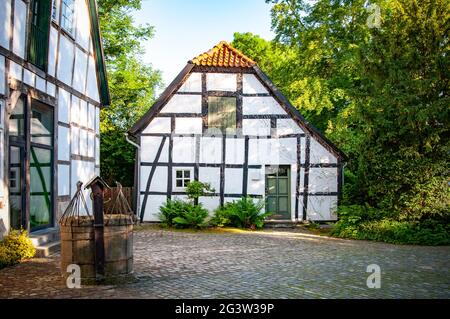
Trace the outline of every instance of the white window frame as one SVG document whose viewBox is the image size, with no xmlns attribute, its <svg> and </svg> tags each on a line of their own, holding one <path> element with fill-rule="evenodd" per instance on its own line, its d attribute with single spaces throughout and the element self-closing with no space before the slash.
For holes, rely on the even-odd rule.
<svg viewBox="0 0 450 319">
<path fill-rule="evenodd" d="M 61 1 L 60 3 L 58 12 L 61 11 L 60 14 L 59 24 L 63 30 L 73 37 L 75 36 L 75 16 L 76 12 L 75 11 L 76 5 L 76 1 L 74 0 L 60 0 Z M 69 27 L 63 24 L 63 11 L 62 11 L 64 7 L 68 7 L 69 9 L 69 5 L 67 5 L 67 1 L 72 3 L 72 21 L 71 19 L 72 25 Z M 58 1 L 60 1 L 59 0 L 55 0 Z"/>
<path fill-rule="evenodd" d="M 59 25 L 60 7 L 60 1 L 62 0 L 52 0 L 52 8 L 51 17 L 52 21 Z"/>
<path fill-rule="evenodd" d="M 194 180 L 194 169 L 191 167 L 177 167 L 173 168 L 173 189 L 178 191 L 182 191 L 186 190 L 187 183 L 185 181 L 190 182 Z M 177 172 L 181 172 L 180 171 L 182 172 L 182 176 L 181 178 L 177 177 Z M 181 187 L 177 185 L 177 181 L 181 181 L 180 180 L 182 181 L 182 185 Z M 189 177 L 185 177 L 185 172 L 189 172 Z"/>
</svg>

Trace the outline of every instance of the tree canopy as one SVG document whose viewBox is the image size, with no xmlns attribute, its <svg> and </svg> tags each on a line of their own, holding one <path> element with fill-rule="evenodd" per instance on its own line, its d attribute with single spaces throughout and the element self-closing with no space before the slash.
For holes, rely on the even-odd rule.
<svg viewBox="0 0 450 319">
<path fill-rule="evenodd" d="M 450 191 L 447 184 L 449 177 L 449 73 L 448 44 L 449 8 L 446 0 L 419 1 L 415 0 L 373 1 L 371 5 L 362 0 L 321 0 L 315 1 L 269 0 L 272 5 L 272 27 L 276 35 L 274 41 L 267 41 L 249 33 L 235 33 L 233 44 L 256 61 L 299 111 L 316 126 L 324 131 L 350 158 L 346 172 L 343 204 L 367 205 L 386 210 L 397 219 L 418 220 L 429 218 L 449 218 Z"/>
<path fill-rule="evenodd" d="M 132 12 L 141 8 L 141 0 L 98 0 L 99 16 L 108 75 L 109 86 L 111 97 L 111 105 L 101 111 L 100 133 L 101 143 L 101 174 L 108 183 L 120 182 L 126 186 L 133 186 L 133 180 L 135 157 L 135 148 L 126 142 L 124 134 L 151 106 L 155 99 L 155 91 L 161 84 L 161 76 L 159 71 L 153 69 L 151 65 L 144 63 L 142 59 L 143 51 L 142 42 L 153 37 L 154 28 L 149 25 L 136 26 L 133 21 Z"/>
</svg>

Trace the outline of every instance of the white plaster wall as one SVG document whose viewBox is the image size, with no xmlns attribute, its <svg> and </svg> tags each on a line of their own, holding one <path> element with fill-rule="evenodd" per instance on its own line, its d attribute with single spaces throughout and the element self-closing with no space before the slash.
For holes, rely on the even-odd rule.
<svg viewBox="0 0 450 319">
<path fill-rule="evenodd" d="M 202 137 L 200 140 L 200 163 L 221 163 L 222 159 L 222 138 L 212 137 Z"/>
<path fill-rule="evenodd" d="M 100 165 L 100 139 L 101 138 L 97 137 L 95 139 L 95 165 L 98 166 Z"/>
<path fill-rule="evenodd" d="M 10 61 L 10 65 L 9 74 L 10 78 L 13 78 L 22 81 L 22 67 L 16 63 L 12 61 Z"/>
<path fill-rule="evenodd" d="M 81 181 L 85 184 L 91 179 L 95 176 L 95 167 L 94 163 L 85 161 L 77 160 L 71 160 L 71 196 L 75 195 L 76 187 L 76 182 Z M 92 210 L 92 202 L 89 197 L 90 191 L 88 190 L 83 190 L 88 207 L 88 209 Z"/>
<path fill-rule="evenodd" d="M 184 118 L 176 118 L 175 121 L 175 133 L 178 134 L 202 134 L 202 118 L 198 117 L 199 118 L 193 118 L 185 117 L 187 118 L 182 117 Z"/>
<path fill-rule="evenodd" d="M 164 192 L 168 191 L 167 190 L 168 168 L 160 166 L 156 168 L 152 180 L 149 191 Z M 151 166 L 141 166 L 141 174 L 140 187 L 140 191 L 146 191 L 146 187 L 151 170 Z"/>
<path fill-rule="evenodd" d="M 5 57 L 2 55 L 0 55 L 0 94 L 5 94 L 5 70 Z"/>
<path fill-rule="evenodd" d="M 71 143 L 70 138 L 70 132 L 69 128 L 62 126 L 58 126 L 58 160 L 69 161 L 70 159 L 70 147 Z"/>
<path fill-rule="evenodd" d="M 26 69 L 24 69 L 23 80 L 24 83 L 29 85 L 33 87 L 35 86 L 35 83 L 36 75 L 32 72 Z"/>
<path fill-rule="evenodd" d="M 319 143 L 313 138 L 311 138 L 310 147 L 310 163 L 337 163 L 337 158 L 333 155 L 327 150 Z"/>
<path fill-rule="evenodd" d="M 86 101 L 81 99 L 80 98 L 79 111 L 79 124 L 85 127 L 88 127 L 88 106 Z"/>
<path fill-rule="evenodd" d="M 171 119 L 167 117 L 155 117 L 143 131 L 143 133 L 171 133 Z"/>
<path fill-rule="evenodd" d="M 225 163 L 228 164 L 242 164 L 244 163 L 245 147 L 245 143 L 244 139 L 240 138 L 227 138 L 226 141 L 226 146 Z"/>
<path fill-rule="evenodd" d="M 71 97 L 71 114 L 70 118 L 72 124 L 73 123 L 79 124 L 80 120 L 80 99 L 77 97 L 73 95 Z"/>
<path fill-rule="evenodd" d="M 297 142 L 296 138 L 283 138 L 279 139 L 272 139 L 272 144 L 276 144 L 273 146 L 278 148 L 278 152 L 277 153 L 279 156 L 279 164 L 283 165 L 294 164 L 297 162 Z"/>
<path fill-rule="evenodd" d="M 81 128 L 80 131 L 80 147 L 79 154 L 83 156 L 87 156 L 88 154 L 88 143 L 87 130 Z"/>
<path fill-rule="evenodd" d="M 253 74 L 243 74 L 243 93 L 246 94 L 261 94 L 268 93 L 267 89 L 264 86 Z"/>
<path fill-rule="evenodd" d="M 320 221 L 321 220 L 337 220 L 336 208 L 337 210 L 337 196 L 308 196 L 307 219 L 312 220 Z"/>
<path fill-rule="evenodd" d="M 290 194 L 291 216 L 291 220 L 295 221 L 295 214 L 296 196 L 296 192 L 297 172 L 297 165 L 293 163 L 290 167 Z M 299 218 L 301 214 L 299 209 L 299 211 Z M 300 182 L 302 178 L 303 177 L 300 177 Z"/>
<path fill-rule="evenodd" d="M 181 95 L 175 94 L 166 104 L 162 109 L 160 113 L 194 113 L 201 114 L 201 95 Z"/>
<path fill-rule="evenodd" d="M 214 188 L 215 192 L 218 193 L 220 192 L 220 168 L 216 167 L 200 167 L 199 170 L 199 181 L 210 184 L 212 188 Z"/>
<path fill-rule="evenodd" d="M 66 84 L 71 86 L 72 82 L 73 63 L 74 55 L 74 45 L 66 36 L 62 35 L 60 37 L 60 43 L 58 53 L 58 61 L 57 74 L 57 78 Z"/>
<path fill-rule="evenodd" d="M 309 192 L 337 192 L 337 187 L 338 179 L 337 181 L 338 173 L 338 168 L 309 168 Z"/>
<path fill-rule="evenodd" d="M 71 150 L 72 154 L 79 155 L 80 151 L 79 143 L 80 139 L 80 129 L 77 127 L 72 126 L 71 129 Z"/>
<path fill-rule="evenodd" d="M 203 207 L 209 211 L 211 213 L 208 215 L 212 216 L 213 211 L 217 209 L 219 207 L 220 203 L 220 197 L 216 196 L 205 196 L 199 198 L 199 203 L 203 205 Z"/>
<path fill-rule="evenodd" d="M 87 127 L 90 129 L 94 130 L 95 128 L 95 106 L 89 103 L 88 106 L 88 112 Z"/>
<path fill-rule="evenodd" d="M 243 169 L 237 168 L 226 168 L 225 171 L 225 187 L 224 189 L 225 193 L 230 194 L 242 194 L 243 174 Z"/>
<path fill-rule="evenodd" d="M 59 196 L 70 195 L 70 183 L 67 182 L 70 180 L 70 167 L 71 166 L 67 165 L 58 164 L 58 194 Z"/>
<path fill-rule="evenodd" d="M 265 193 L 265 178 L 264 165 L 262 168 L 258 169 L 250 169 L 248 170 L 248 174 L 247 193 L 250 195 L 264 195 Z"/>
<path fill-rule="evenodd" d="M 272 97 L 243 97 L 243 115 L 249 115 L 275 114 L 282 115 L 286 114 L 286 113 L 276 100 Z"/>
<path fill-rule="evenodd" d="M 70 93 L 61 88 L 58 88 L 58 121 L 64 122 L 65 123 L 69 123 L 70 119 L 69 117 L 71 106 L 70 108 L 71 102 Z"/>
<path fill-rule="evenodd" d="M 95 133 L 98 134 L 100 133 L 100 109 L 99 107 L 95 107 Z"/>
<path fill-rule="evenodd" d="M 195 163 L 195 138 L 188 136 L 184 136 L 180 137 L 173 137 L 173 152 L 172 161 L 176 163 Z"/>
<path fill-rule="evenodd" d="M 49 41 L 48 62 L 48 69 L 47 71 L 49 75 L 55 76 L 56 68 L 56 59 L 58 48 L 57 49 L 58 32 L 52 25 L 50 28 Z"/>
<path fill-rule="evenodd" d="M 88 145 L 87 156 L 92 158 L 95 157 L 95 134 L 92 132 L 88 132 Z"/>
<path fill-rule="evenodd" d="M 45 93 L 46 91 L 46 83 L 45 79 L 41 78 L 40 76 L 36 76 L 36 89 L 41 91 Z"/>
<path fill-rule="evenodd" d="M 262 136 L 267 136 L 271 134 L 271 128 L 270 119 L 243 119 L 242 124 L 243 135 Z"/>
<path fill-rule="evenodd" d="M 47 81 L 46 86 L 47 86 L 46 90 L 47 94 L 51 95 L 52 97 L 56 97 L 56 86 L 53 84 Z"/>
<path fill-rule="evenodd" d="M 278 136 L 282 135 L 293 134 L 303 134 L 304 132 L 296 122 L 292 119 L 277 119 L 277 134 Z"/>
<path fill-rule="evenodd" d="M 87 54 L 82 51 L 78 48 L 76 48 L 75 51 L 75 65 L 73 77 L 73 88 L 78 91 L 84 93 L 85 93 L 86 75 L 86 70 L 87 66 L 88 58 Z"/>
<path fill-rule="evenodd" d="M 76 40 L 78 44 L 83 47 L 86 51 L 89 49 L 90 31 L 90 22 L 88 9 L 86 1 L 76 1 L 76 9 L 75 7 L 76 14 Z"/>
<path fill-rule="evenodd" d="M 202 73 L 195 72 L 191 73 L 184 83 L 177 92 L 200 92 L 202 91 L 201 74 Z"/>
<path fill-rule="evenodd" d="M 87 84 L 86 95 L 98 102 L 99 100 L 99 91 L 98 86 L 96 69 L 95 65 L 95 61 L 93 56 L 89 56 L 88 63 L 88 71 Z"/>
<path fill-rule="evenodd" d="M 237 88 L 237 81 L 236 74 L 226 73 L 207 73 L 206 76 L 206 86 L 208 91 L 230 91 L 235 92 Z"/>
<path fill-rule="evenodd" d="M 1 1 L 0 2 L 0 46 L 5 47 L 3 48 L 9 49 L 9 43 L 11 35 L 11 0 L 3 0 Z"/>
<path fill-rule="evenodd" d="M 21 58 L 25 58 L 25 43 L 26 37 L 25 39 L 27 24 L 27 6 L 25 2 L 21 0 L 15 0 L 14 13 L 14 17 L 13 40 L 13 46 L 12 51 Z"/>
<path fill-rule="evenodd" d="M 146 136 L 141 136 L 141 162 L 151 162 L 155 161 L 156 155 L 159 147 L 163 138 L 162 137 Z M 159 162 L 167 162 L 168 158 L 168 145 L 169 141 L 167 138 L 162 150 L 159 160 Z"/>
<path fill-rule="evenodd" d="M 165 203 L 167 199 L 167 196 L 163 195 L 148 195 L 145 209 L 144 214 L 144 221 L 159 221 L 159 220 L 157 216 L 159 212 L 159 207 Z M 144 195 L 141 195 L 140 198 L 141 203 L 140 207 L 142 208 L 143 198 L 144 200 Z"/>
</svg>

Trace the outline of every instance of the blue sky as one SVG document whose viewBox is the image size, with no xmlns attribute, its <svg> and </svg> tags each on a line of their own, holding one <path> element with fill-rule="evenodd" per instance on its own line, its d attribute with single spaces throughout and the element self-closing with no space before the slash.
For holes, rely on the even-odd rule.
<svg viewBox="0 0 450 319">
<path fill-rule="evenodd" d="M 275 36 L 270 28 L 270 5 L 263 0 L 154 0 L 142 0 L 142 9 L 134 14 L 136 24 L 148 23 L 155 27 L 155 36 L 144 44 L 145 51 L 144 62 L 152 64 L 154 68 L 162 71 L 163 78 L 165 85 L 169 84 L 185 65 L 187 61 L 211 48 L 221 40 L 232 41 L 234 32 L 251 32 L 269 40 Z"/>
</svg>

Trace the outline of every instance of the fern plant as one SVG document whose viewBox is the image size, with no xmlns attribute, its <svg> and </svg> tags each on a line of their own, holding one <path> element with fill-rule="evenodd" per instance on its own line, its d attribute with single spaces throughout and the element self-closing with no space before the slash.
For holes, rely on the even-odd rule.
<svg viewBox="0 0 450 319">
<path fill-rule="evenodd" d="M 205 220 L 208 215 L 208 211 L 203 208 L 201 204 L 197 205 L 188 204 L 184 207 L 185 209 L 180 215 L 176 217 L 172 220 L 175 227 L 182 228 L 201 228 L 207 225 L 206 224 Z"/>
<path fill-rule="evenodd" d="M 258 229 L 263 227 L 265 219 L 271 215 L 271 212 L 262 212 L 265 203 L 262 200 L 255 202 L 249 197 L 242 197 L 240 200 L 225 204 L 223 207 L 216 210 L 215 215 L 212 220 L 218 226 L 228 225 L 243 228 Z"/>
</svg>

